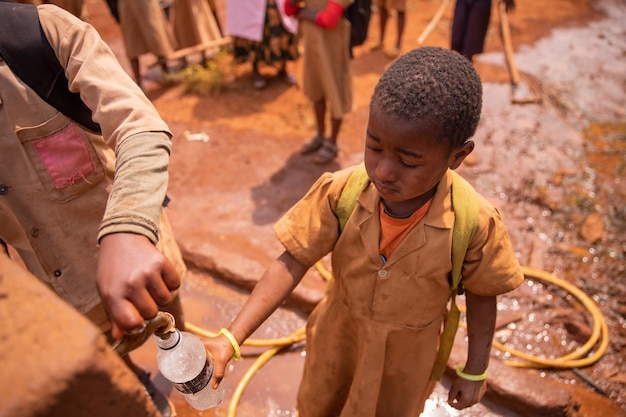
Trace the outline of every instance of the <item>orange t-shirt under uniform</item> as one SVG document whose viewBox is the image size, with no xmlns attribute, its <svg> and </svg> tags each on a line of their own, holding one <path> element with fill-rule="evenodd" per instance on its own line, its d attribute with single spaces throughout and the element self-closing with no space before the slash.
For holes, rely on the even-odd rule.
<svg viewBox="0 0 626 417">
<path fill-rule="evenodd" d="M 425 215 L 429 209 L 432 201 L 432 197 L 426 203 L 407 218 L 396 218 L 385 213 L 384 203 L 380 201 L 380 222 L 381 230 L 379 246 L 380 255 L 384 258 L 383 263 L 387 260 L 400 243 L 409 232 Z"/>
</svg>

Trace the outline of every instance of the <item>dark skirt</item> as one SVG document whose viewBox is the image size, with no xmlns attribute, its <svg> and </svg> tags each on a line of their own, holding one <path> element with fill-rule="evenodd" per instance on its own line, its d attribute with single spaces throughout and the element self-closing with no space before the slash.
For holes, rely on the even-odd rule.
<svg viewBox="0 0 626 417">
<path fill-rule="evenodd" d="M 454 13 L 451 40 L 451 49 L 460 53 L 470 59 L 475 55 L 483 52 L 486 34 L 490 20 L 491 8 L 492 0 L 457 0 Z"/>
</svg>

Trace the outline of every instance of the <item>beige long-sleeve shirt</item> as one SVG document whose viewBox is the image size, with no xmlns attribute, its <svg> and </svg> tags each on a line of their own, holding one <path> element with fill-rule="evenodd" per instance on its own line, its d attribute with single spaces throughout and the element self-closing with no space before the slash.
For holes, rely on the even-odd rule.
<svg viewBox="0 0 626 417">
<path fill-rule="evenodd" d="M 15 75 L 0 57 L 0 238 L 17 249 L 30 271 L 81 312 L 88 312 L 99 305 L 100 299 L 95 284 L 99 239 L 108 233 L 125 232 L 143 234 L 157 245 L 161 233 L 169 233 L 169 229 L 161 230 L 162 205 L 167 187 L 171 132 L 149 100 L 120 66 L 112 52 L 93 27 L 56 6 L 43 5 L 37 7 L 44 33 L 65 71 L 70 90 L 79 92 L 82 99 L 93 112 L 93 119 L 102 127 L 102 135 L 95 134 L 74 123 L 44 101 Z M 167 240 L 175 253 L 179 253 L 173 238 Z"/>
</svg>

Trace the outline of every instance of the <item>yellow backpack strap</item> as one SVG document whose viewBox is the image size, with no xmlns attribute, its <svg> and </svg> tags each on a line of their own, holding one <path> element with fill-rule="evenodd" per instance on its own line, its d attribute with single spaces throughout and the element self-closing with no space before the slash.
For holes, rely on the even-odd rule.
<svg viewBox="0 0 626 417">
<path fill-rule="evenodd" d="M 452 240 L 452 261 L 450 301 L 450 310 L 444 324 L 444 329 L 440 339 L 440 343 L 437 358 L 430 377 L 431 380 L 439 380 L 443 374 L 451 352 L 459 322 L 460 312 L 455 301 L 456 294 L 462 294 L 461 275 L 466 252 L 478 226 L 479 208 L 477 194 L 473 187 L 459 175 L 452 171 L 452 206 L 455 216 Z"/>
<path fill-rule="evenodd" d="M 363 162 L 352 171 L 339 197 L 337 205 L 336 212 L 339 222 L 339 232 L 342 233 L 349 218 L 356 205 L 358 197 L 368 183 L 369 181 Z"/>
</svg>

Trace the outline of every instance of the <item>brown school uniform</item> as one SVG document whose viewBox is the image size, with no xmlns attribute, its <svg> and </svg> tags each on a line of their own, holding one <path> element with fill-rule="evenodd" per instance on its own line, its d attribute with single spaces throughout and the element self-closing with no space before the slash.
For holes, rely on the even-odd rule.
<svg viewBox="0 0 626 417">
<path fill-rule="evenodd" d="M 104 330 L 109 328 L 95 283 L 99 238 L 114 232 L 130 232 L 143 235 L 159 246 L 172 261 L 182 277 L 185 267 L 162 209 L 168 179 L 167 168 L 171 143 L 171 133 L 153 106 L 133 81 L 118 64 L 114 55 L 93 27 L 51 5 L 41 5 L 38 9 L 44 33 L 63 67 L 71 90 L 80 92 L 82 99 L 93 112 L 93 119 L 102 127 L 103 135 L 98 135 L 79 126 L 45 102 L 31 89 L 16 77 L 4 61 L 0 59 L 0 238 L 17 249 L 30 271 L 79 311 L 85 314 Z"/>
<path fill-rule="evenodd" d="M 345 18 L 341 18 L 336 26 L 330 30 L 318 26 L 314 23 L 302 20 L 298 29 L 301 30 L 303 42 L 303 66 L 302 85 L 304 94 L 313 102 L 324 99 L 329 103 L 332 118 L 338 119 L 352 110 L 352 69 L 349 51 L 350 35 L 350 24 Z M 326 8 L 328 0 L 306 0 L 306 7 L 311 10 L 320 11 Z M 347 7 L 351 4 L 353 0 L 336 0 L 338 4 Z"/>
<path fill-rule="evenodd" d="M 171 33 L 164 13 L 161 8 L 158 0 L 118 0 L 118 9 L 120 17 L 120 26 L 128 59 L 138 58 L 142 54 L 151 53 L 159 57 L 164 57 L 170 54 L 177 47 Z"/>
<path fill-rule="evenodd" d="M 189 47 L 210 42 L 221 38 L 222 37 L 209 3 L 205 0 L 177 0 L 172 4 L 171 16 L 173 31 L 179 48 Z"/>
<path fill-rule="evenodd" d="M 428 380 L 435 360 L 439 333 L 445 313 L 450 287 L 448 279 L 451 269 L 451 245 L 454 216 L 451 205 L 451 174 L 447 173 L 442 179 L 433 198 L 430 209 L 393 252 L 384 265 L 379 256 L 379 195 L 372 184 L 364 190 L 344 231 L 338 239 L 338 220 L 334 213 L 338 198 L 351 168 L 332 174 L 324 174 L 304 197 L 278 221 L 275 227 L 278 238 L 294 258 L 309 267 L 332 250 L 332 270 L 335 278 L 328 295 L 313 311 L 307 325 L 307 352 L 302 380 L 298 396 L 298 409 L 301 417 L 366 417 L 375 416 L 414 417 L 419 414 L 429 393 Z M 521 284 L 523 276 L 502 220 L 497 210 L 484 199 L 480 197 L 479 226 L 468 250 L 463 268 L 464 286 L 472 293 L 485 296 L 506 293 Z"/>
</svg>

